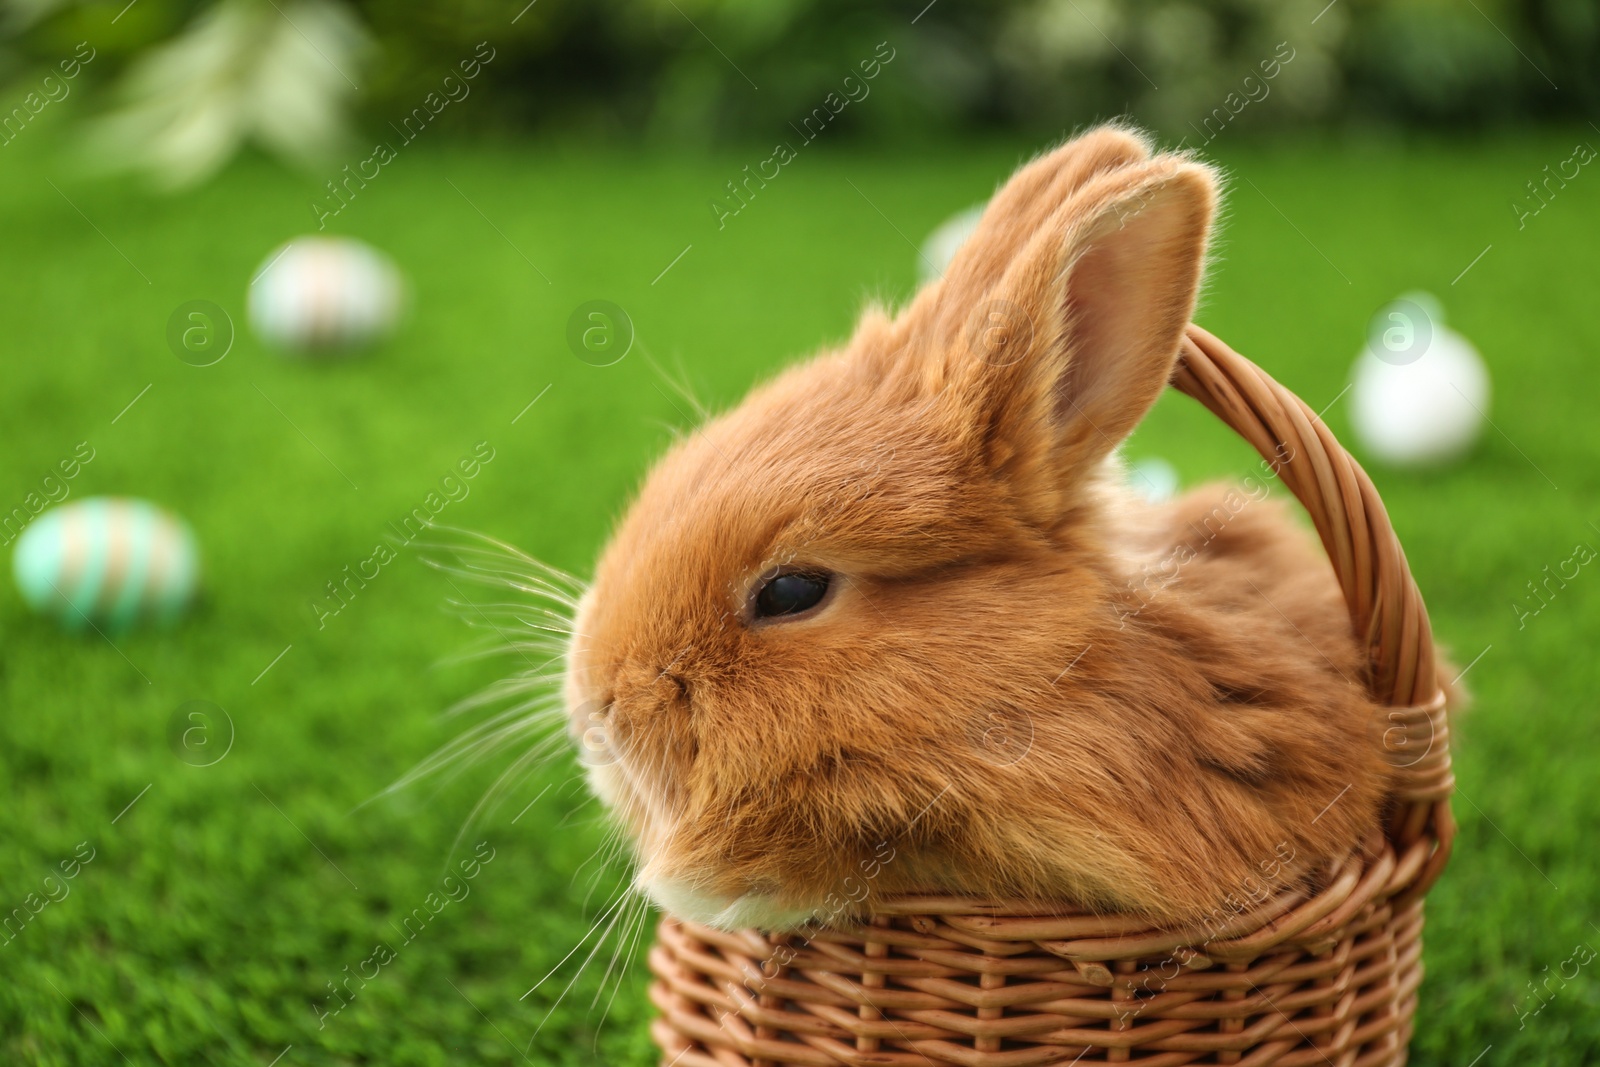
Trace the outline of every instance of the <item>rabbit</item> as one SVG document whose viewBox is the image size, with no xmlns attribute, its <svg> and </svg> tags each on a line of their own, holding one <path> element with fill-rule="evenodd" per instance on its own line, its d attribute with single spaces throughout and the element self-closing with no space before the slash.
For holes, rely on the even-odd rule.
<svg viewBox="0 0 1600 1067">
<path fill-rule="evenodd" d="M 637 857 L 636 885 L 668 913 L 719 928 L 782 931 L 849 918 L 898 893 L 1042 902 L 1175 926 L 1215 914 L 1223 901 L 1311 879 L 1378 828 L 1390 771 L 1369 726 L 1378 710 L 1362 685 L 1366 663 L 1330 566 L 1307 531 L 1277 501 L 1218 484 L 1154 505 L 1126 486 L 1116 451 L 1167 386 L 1199 292 L 1220 186 L 1215 170 L 1183 154 L 1159 154 L 1140 132 L 1106 125 L 1026 163 L 999 189 L 953 262 L 897 315 L 870 308 L 847 343 L 788 370 L 673 447 L 652 470 L 614 532 L 578 605 L 561 681 L 571 735 L 585 750 L 589 784 L 624 829 Z"/>
</svg>

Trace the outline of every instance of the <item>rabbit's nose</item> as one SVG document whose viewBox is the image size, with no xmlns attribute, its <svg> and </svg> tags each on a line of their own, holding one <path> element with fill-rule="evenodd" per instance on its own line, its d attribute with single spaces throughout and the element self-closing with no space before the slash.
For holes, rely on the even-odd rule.
<svg viewBox="0 0 1600 1067">
<path fill-rule="evenodd" d="M 674 707 L 687 707 L 693 688 L 688 672 L 683 669 L 686 650 L 672 656 L 642 655 L 631 657 L 619 667 L 611 682 L 617 700 L 627 712 L 664 711 Z"/>
<path fill-rule="evenodd" d="M 688 680 L 683 676 L 675 672 L 663 671 L 660 677 L 660 683 L 670 687 L 669 696 L 675 698 L 675 702 L 687 707 L 692 703 L 692 689 Z"/>
</svg>

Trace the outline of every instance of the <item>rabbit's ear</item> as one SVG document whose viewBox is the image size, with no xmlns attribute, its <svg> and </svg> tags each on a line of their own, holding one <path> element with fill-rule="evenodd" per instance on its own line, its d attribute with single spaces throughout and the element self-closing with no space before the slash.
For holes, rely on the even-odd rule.
<svg viewBox="0 0 1600 1067">
<path fill-rule="evenodd" d="M 934 297 L 941 302 L 969 302 L 978 299 L 1016 254 L 1068 198 L 1093 177 L 1149 159 L 1152 146 L 1141 132 L 1114 125 L 1104 125 L 1089 131 L 1025 164 L 994 194 L 973 231 L 954 256 L 940 284 L 941 292 Z"/>
<path fill-rule="evenodd" d="M 1018 248 L 987 289 L 975 298 L 943 299 L 909 323 L 913 333 L 940 353 L 926 369 L 955 419 L 996 475 L 1006 480 L 1033 520 L 1048 524 L 1060 517 L 1084 471 L 1110 453 L 1136 426 L 1167 385 L 1197 297 L 1216 196 L 1217 181 L 1209 167 L 1169 155 L 1099 175 L 1082 185 Z"/>
</svg>

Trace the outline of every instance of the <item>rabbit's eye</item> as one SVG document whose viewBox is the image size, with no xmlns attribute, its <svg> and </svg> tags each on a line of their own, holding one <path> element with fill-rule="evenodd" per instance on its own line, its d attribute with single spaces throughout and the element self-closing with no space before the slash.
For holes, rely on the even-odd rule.
<svg viewBox="0 0 1600 1067">
<path fill-rule="evenodd" d="M 754 613 L 759 619 L 800 614 L 817 606 L 827 594 L 830 586 L 830 576 L 824 573 L 781 572 L 763 582 L 755 598 Z"/>
</svg>

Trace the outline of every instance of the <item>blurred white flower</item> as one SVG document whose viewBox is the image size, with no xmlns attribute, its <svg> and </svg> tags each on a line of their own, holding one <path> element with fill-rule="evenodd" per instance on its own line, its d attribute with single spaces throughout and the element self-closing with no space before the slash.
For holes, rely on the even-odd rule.
<svg viewBox="0 0 1600 1067">
<path fill-rule="evenodd" d="M 88 145 L 96 161 L 113 169 L 142 171 L 170 190 L 193 185 L 216 173 L 248 139 L 293 162 L 310 164 L 328 156 L 347 137 L 346 108 L 357 87 L 352 78 L 369 39 L 353 15 L 334 0 L 224 0 L 200 14 L 180 36 L 151 50 L 132 65 L 119 88 L 120 106 L 92 124 Z"/>
</svg>

